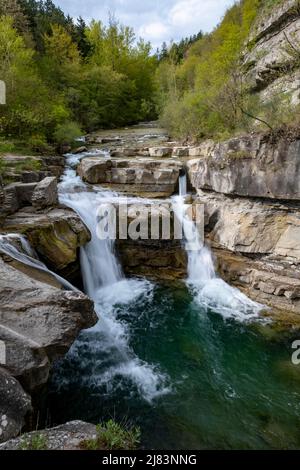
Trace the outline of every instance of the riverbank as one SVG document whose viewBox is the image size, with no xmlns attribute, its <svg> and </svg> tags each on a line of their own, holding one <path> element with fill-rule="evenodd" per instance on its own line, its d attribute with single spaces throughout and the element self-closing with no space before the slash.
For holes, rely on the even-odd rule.
<svg viewBox="0 0 300 470">
<path fill-rule="evenodd" d="M 4 197 L 13 194 L 10 200 L 20 204 L 3 217 L 2 232 L 17 232 L 25 234 L 41 259 L 54 271 L 80 287 L 93 300 L 97 314 L 97 325 L 77 336 L 80 330 L 95 323 L 96 319 L 84 306 L 82 313 L 88 323 L 73 331 L 64 348 L 58 339 L 55 354 L 48 355 L 49 366 L 41 384 L 47 382 L 51 363 L 55 364 L 46 400 L 40 407 L 40 427 L 54 425 L 77 419 L 97 423 L 114 415 L 120 421 L 129 419 L 142 428 L 142 446 L 172 448 L 222 448 L 266 448 L 281 446 L 287 438 L 291 448 L 297 447 L 296 418 L 289 413 L 287 419 L 280 411 L 288 398 L 288 382 L 293 381 L 293 394 L 297 397 L 297 368 L 290 363 L 292 341 L 297 337 L 299 326 L 297 287 L 298 265 L 292 250 L 273 259 L 264 252 L 266 236 L 269 244 L 272 227 L 258 224 L 265 219 L 256 210 L 268 211 L 269 220 L 281 211 L 280 237 L 290 228 L 290 211 L 297 218 L 298 204 L 280 200 L 280 206 L 261 199 L 256 202 L 234 194 L 224 204 L 224 195 L 206 188 L 194 174 L 201 171 L 196 165 L 211 165 L 215 169 L 219 157 L 203 156 L 203 147 L 184 147 L 169 141 L 164 131 L 151 126 L 89 135 L 80 153 L 66 155 L 66 167 L 58 187 L 59 207 L 54 178 L 27 186 L 18 182 L 4 189 Z M 185 187 L 192 194 L 191 201 L 205 203 L 206 238 L 217 255 L 218 263 L 214 264 L 210 251 L 199 246 L 192 255 L 179 240 L 148 240 L 113 243 L 97 238 L 97 210 L 102 203 L 120 204 L 126 194 L 132 214 L 140 202 L 156 206 L 162 201 L 183 215 L 181 205 L 185 198 Z M 24 246 L 16 243 L 19 260 L 6 254 L 3 263 L 21 271 L 32 280 L 41 277 L 41 271 L 28 267 L 28 254 L 24 258 Z M 269 408 L 266 412 L 262 382 L 255 378 L 267 375 L 270 369 Z M 243 426 L 241 403 L 249 399 L 248 420 L 253 428 L 248 434 Z M 61 286 L 45 269 L 42 281 L 50 285 L 62 296 Z M 269 276 L 273 273 L 273 285 L 279 280 L 281 289 L 265 292 L 267 283 L 263 276 Z M 221 238 L 225 220 L 236 230 L 235 236 Z M 253 246 L 248 242 L 250 235 L 256 239 L 255 250 L 242 250 L 242 246 Z M 236 215 L 249 218 L 248 226 L 236 222 Z M 157 424 L 159 441 L 154 441 L 150 431 Z M 1 309 L 1 323 L 6 328 L 7 310 Z M 249 164 L 249 154 L 239 156 L 239 163 Z M 256 396 L 260 397 L 258 415 L 253 404 Z M 28 405 L 18 425 L 20 429 L 29 410 Z M 190 218 L 180 215 L 183 224 L 193 224 Z M 180 407 L 185 411 L 186 419 L 175 414 Z M 77 338 L 66 357 L 57 363 L 57 359 L 65 353 Z M 223 282 L 230 279 L 230 283 L 241 288 L 242 293 Z M 262 432 L 259 415 L 267 417 Z M 252 234 L 254 223 L 253 216 L 257 217 L 257 232 Z M 273 305 L 277 309 L 267 310 L 260 303 Z M 215 406 L 219 407 L 219 420 L 214 419 Z M 285 398 L 282 402 L 276 397 L 279 389 Z M 230 421 L 230 436 L 226 437 L 225 429 Z M 265 316 L 275 318 L 275 322 L 266 323 Z M 287 375 L 280 369 L 280 362 L 288 369 Z M 283 271 L 283 261 L 290 266 L 289 271 Z M 278 272 L 269 271 L 272 261 Z M 267 235 L 255 236 L 263 228 Z M 231 155 L 222 156 L 223 165 Z M 217 267 L 223 280 L 214 273 Z M 235 244 L 227 245 L 225 240 L 232 240 Z M 187 177 L 186 185 L 178 181 Z M 29 386 L 22 380 L 26 393 Z M 194 393 L 188 395 L 192 383 Z M 264 358 L 261 365 L 258 355 Z M 80 251 L 80 274 L 78 247 Z"/>
</svg>

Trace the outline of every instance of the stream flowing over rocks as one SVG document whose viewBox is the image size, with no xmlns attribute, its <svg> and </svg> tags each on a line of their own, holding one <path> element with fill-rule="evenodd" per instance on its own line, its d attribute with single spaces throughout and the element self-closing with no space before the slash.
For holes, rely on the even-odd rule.
<svg viewBox="0 0 300 470">
<path fill-rule="evenodd" d="M 0 338 L 5 345 L 5 361 L 1 364 L 0 417 L 4 416 L 0 441 L 7 441 L 20 433 L 32 411 L 30 395 L 36 395 L 47 382 L 53 365 L 60 359 L 51 378 L 51 393 L 60 394 L 72 387 L 102 390 L 103 400 L 111 393 L 127 393 L 151 407 L 154 402 L 177 392 L 171 372 L 162 367 L 157 357 L 148 360 L 134 345 L 135 331 L 127 322 L 142 317 L 152 305 L 156 305 L 157 288 L 163 281 L 168 287 L 179 282 L 185 297 L 190 295 L 192 308 L 221 318 L 224 323 L 267 325 L 270 319 L 282 330 L 293 329 L 298 332 L 300 321 L 300 236 L 299 139 L 292 142 L 273 142 L 265 135 L 244 136 L 221 143 L 207 142 L 191 147 L 169 142 L 163 130 L 143 125 L 118 131 L 94 133 L 86 138 L 86 147 L 65 156 L 65 167 L 59 182 L 53 174 L 33 183 L 16 182 L 2 189 L 0 252 Z M 115 207 L 126 202 L 128 209 L 126 227 L 130 226 L 137 214 L 150 225 L 148 206 L 159 217 L 161 206 L 183 225 L 183 240 L 176 239 L 171 229 L 170 239 L 99 239 L 97 228 L 99 207 L 106 204 Z M 46 431 L 50 448 L 76 448 L 81 440 L 95 431 L 94 425 L 77 422 Z M 204 205 L 205 247 L 195 225 L 194 210 L 199 203 Z M 3 449 L 20 447 L 19 439 L 2 445 Z M 195 249 L 191 250 L 188 243 L 188 233 L 194 233 Z M 98 421 L 102 418 L 88 415 L 70 418 Z M 158 320 L 155 312 L 149 334 Z M 77 365 L 70 378 L 68 371 Z"/>
</svg>

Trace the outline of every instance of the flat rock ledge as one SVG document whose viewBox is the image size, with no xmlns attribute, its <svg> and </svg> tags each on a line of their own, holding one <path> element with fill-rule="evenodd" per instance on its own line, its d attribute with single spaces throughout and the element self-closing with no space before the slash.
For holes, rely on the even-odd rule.
<svg viewBox="0 0 300 470">
<path fill-rule="evenodd" d="M 30 443 L 35 436 L 42 440 L 45 444 L 45 450 L 79 450 L 84 441 L 90 439 L 95 439 L 97 435 L 95 425 L 81 421 L 72 421 L 53 428 L 26 433 L 16 438 L 0 444 L 0 450 L 25 450 L 30 449 Z"/>
</svg>

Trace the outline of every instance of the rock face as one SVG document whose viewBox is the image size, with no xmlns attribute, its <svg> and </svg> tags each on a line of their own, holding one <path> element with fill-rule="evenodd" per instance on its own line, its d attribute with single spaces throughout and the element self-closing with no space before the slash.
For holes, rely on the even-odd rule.
<svg viewBox="0 0 300 470">
<path fill-rule="evenodd" d="M 30 449 L 32 439 L 36 436 L 43 439 L 46 450 L 79 450 L 85 440 L 95 439 L 97 436 L 96 426 L 92 424 L 80 421 L 73 421 L 53 428 L 27 433 L 15 439 L 13 439 L 0 445 L 0 450 L 11 450 Z"/>
<path fill-rule="evenodd" d="M 299 49 L 300 39 L 300 10 L 298 0 L 286 0 L 283 2 L 279 2 L 268 11 L 262 12 L 252 30 L 251 36 L 249 40 L 249 46 L 243 60 L 243 65 L 246 72 L 245 79 L 247 85 L 251 92 L 258 92 L 263 101 L 268 101 L 282 97 L 288 100 L 295 105 L 300 103 L 300 71 L 295 59 L 295 50 Z"/>
<path fill-rule="evenodd" d="M 205 143 L 197 149 L 202 157 L 188 161 L 188 169 L 190 180 L 194 188 L 213 191 L 224 194 L 251 197 L 300 201 L 300 140 L 289 141 L 283 139 L 273 145 L 265 135 L 257 134 L 229 140 L 225 142 L 210 144 Z"/>
<path fill-rule="evenodd" d="M 180 241 L 174 240 L 156 240 L 117 240 L 117 248 L 118 254 L 125 272 L 130 275 L 141 276 L 156 280 L 167 280 L 182 279 L 186 277 L 187 271 L 187 261 L 185 252 Z"/>
<path fill-rule="evenodd" d="M 2 231 L 8 233 L 12 233 L 16 232 L 26 235 L 31 244 L 43 260 L 54 270 L 61 271 L 73 263 L 78 259 L 78 248 L 86 243 L 90 240 L 90 234 L 78 215 L 69 209 L 55 208 L 46 213 L 22 210 L 6 218 L 3 224 Z"/>
<path fill-rule="evenodd" d="M 47 207 L 57 205 L 58 201 L 57 185 L 57 181 L 56 177 L 47 177 L 37 184 L 34 189 L 31 200 L 32 204 L 34 207 L 43 209 Z"/>
<path fill-rule="evenodd" d="M 223 195 L 203 192 L 199 194 L 199 200 L 204 203 L 206 214 L 206 221 L 211 237 L 215 242 L 232 251 L 244 254 L 255 255 L 268 255 L 283 256 L 300 265 L 300 213 L 297 206 L 287 205 L 280 203 L 251 200 L 238 197 L 232 198 Z"/>
<path fill-rule="evenodd" d="M 93 309 L 93 302 L 82 293 L 73 291 L 63 291 L 32 279 L 21 272 L 9 266 L 0 259 L 0 340 L 4 342 L 6 350 L 5 367 L 14 377 L 18 378 L 27 391 L 32 391 L 47 381 L 52 362 L 66 353 L 82 329 L 90 327 L 96 323 L 97 319 Z"/>
<path fill-rule="evenodd" d="M 31 412 L 31 400 L 28 394 L 23 389 L 17 380 L 1 367 L 0 368 L 0 442 L 3 442 L 16 436 L 20 433 L 25 423 L 25 418 L 27 414 Z"/>
<path fill-rule="evenodd" d="M 128 159 L 105 159 L 96 157 L 83 158 L 78 168 L 78 173 L 84 181 L 93 184 L 99 184 L 103 186 L 108 186 L 118 191 L 134 194 L 156 197 L 167 197 L 174 193 L 177 187 L 179 175 L 182 165 L 180 162 L 171 160 L 165 161 L 142 158 Z"/>
<path fill-rule="evenodd" d="M 300 211 L 298 202 L 286 202 L 278 200 L 253 198 L 243 198 L 233 193 L 229 196 L 222 193 L 203 190 L 198 190 L 198 200 L 205 206 L 205 217 L 206 233 L 218 260 L 219 271 L 228 282 L 244 290 L 252 298 L 277 309 L 281 309 L 300 314 Z M 217 185 L 219 174 L 215 172 L 214 180 Z M 197 175 L 193 175 L 193 181 L 198 181 Z M 252 174 L 250 178 L 255 179 L 256 175 Z M 223 180 L 221 171 L 220 180 Z"/>
</svg>

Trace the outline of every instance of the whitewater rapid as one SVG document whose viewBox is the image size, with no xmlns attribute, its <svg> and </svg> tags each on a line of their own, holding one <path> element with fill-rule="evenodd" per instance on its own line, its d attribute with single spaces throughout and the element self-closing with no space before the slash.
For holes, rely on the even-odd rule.
<svg viewBox="0 0 300 470">
<path fill-rule="evenodd" d="M 196 225 L 187 214 L 187 205 L 184 203 L 187 195 L 187 187 L 186 174 L 180 176 L 179 187 L 179 196 L 173 197 L 173 208 L 174 212 L 183 225 L 184 243 L 188 258 L 188 271 L 187 284 L 193 294 L 194 302 L 207 310 L 211 310 L 220 314 L 225 319 L 233 318 L 239 321 L 248 321 L 258 318 L 260 312 L 264 306 L 253 301 L 236 288 L 229 285 L 217 276 L 215 269 L 211 251 L 205 244 Z"/>
<path fill-rule="evenodd" d="M 97 325 L 83 334 L 76 342 L 68 354 L 75 359 L 81 354 L 83 348 L 88 348 L 93 351 L 93 355 L 96 359 L 94 364 L 88 363 L 87 368 L 88 372 L 81 377 L 82 382 L 95 386 L 106 386 L 107 390 L 114 384 L 121 387 L 124 380 L 130 380 L 144 398 L 149 401 L 170 391 L 168 377 L 154 364 L 149 364 L 137 357 L 130 345 L 131 334 L 126 323 L 118 317 L 119 307 L 145 301 L 151 297 L 154 286 L 149 281 L 142 279 L 126 279 L 115 252 L 114 241 L 109 239 L 102 240 L 97 235 L 97 211 L 101 205 L 109 203 L 117 203 L 122 199 L 117 193 L 97 187 L 93 188 L 86 186 L 76 174 L 75 167 L 84 156 L 98 155 L 104 158 L 109 157 L 108 153 L 97 150 L 76 156 L 71 154 L 66 156 L 67 166 L 59 187 L 59 202 L 75 210 L 91 232 L 91 241 L 80 249 L 81 269 L 85 292 L 95 301 L 95 310 L 99 318 Z"/>
</svg>

